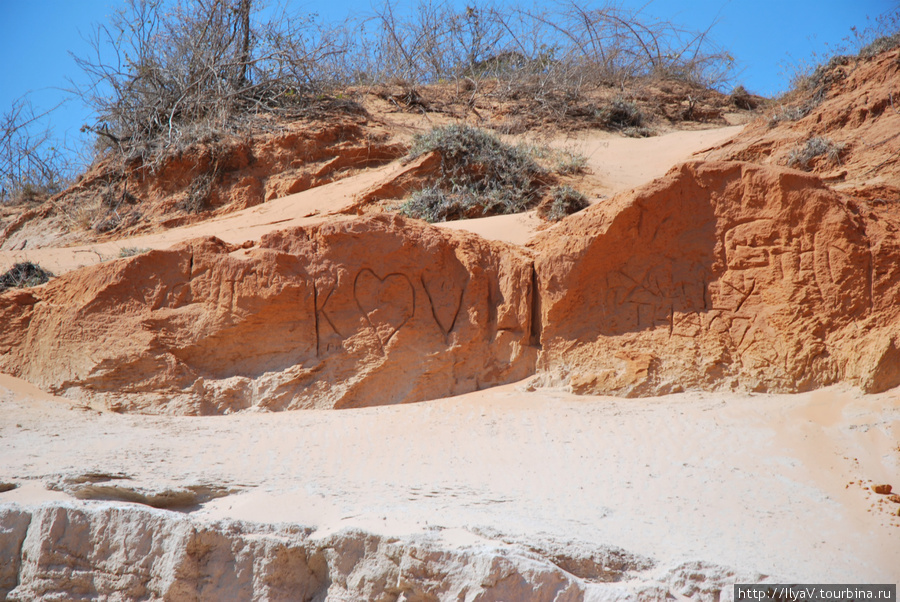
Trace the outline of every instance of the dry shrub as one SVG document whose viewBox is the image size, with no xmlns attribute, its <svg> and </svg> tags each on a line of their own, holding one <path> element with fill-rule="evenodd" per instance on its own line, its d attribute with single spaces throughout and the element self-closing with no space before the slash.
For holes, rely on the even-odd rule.
<svg viewBox="0 0 900 602">
<path fill-rule="evenodd" d="M 210 208 L 210 200 L 213 190 L 218 178 L 218 170 L 209 172 L 205 172 L 195 179 L 187 191 L 184 199 L 177 204 L 176 207 L 188 213 L 200 213 Z"/>
<path fill-rule="evenodd" d="M 432 222 L 437 222 L 481 216 L 523 212 L 538 201 L 540 178 L 547 172 L 532 159 L 525 150 L 504 143 L 488 131 L 462 124 L 455 124 L 436 128 L 414 138 L 409 157 L 414 158 L 426 153 L 437 152 L 441 159 L 438 176 L 433 184 L 413 194 L 400 208 L 400 213 Z"/>
<path fill-rule="evenodd" d="M 4 291 L 10 288 L 23 288 L 36 286 L 48 282 L 54 275 L 37 264 L 27 261 L 17 263 L 5 273 L 0 276 L 0 292 Z"/>
<path fill-rule="evenodd" d="M 844 143 L 835 143 L 828 139 L 823 137 L 812 137 L 801 147 L 797 147 L 791 150 L 786 161 L 788 166 L 806 170 L 810 168 L 809 163 L 816 157 L 824 156 L 829 163 L 840 163 L 840 157 L 846 146 Z"/>
<path fill-rule="evenodd" d="M 268 113 L 296 114 L 333 97 L 333 93 L 360 84 L 378 87 L 400 82 L 403 93 L 387 95 L 400 106 L 420 108 L 426 103 L 416 91 L 419 86 L 454 81 L 459 94 L 474 97 L 482 93 L 505 99 L 526 99 L 537 115 L 566 115 L 587 86 L 619 86 L 638 77 L 674 78 L 704 85 L 717 85 L 728 79 L 734 59 L 712 43 L 707 32 L 693 32 L 618 6 L 595 8 L 575 2 L 550 8 L 527 9 L 472 2 L 462 7 L 444 0 L 425 0 L 402 12 L 389 0 L 369 15 L 331 24 L 277 9 L 261 13 L 259 0 L 127 0 L 124 7 L 94 33 L 92 55 L 77 60 L 90 82 L 79 92 L 99 117 L 91 129 L 113 153 L 153 164 L 161 153 L 170 152 L 207 136 L 244 130 L 256 115 Z"/>
<path fill-rule="evenodd" d="M 0 204 L 34 204 L 42 202 L 66 187 L 72 178 L 74 167 L 70 161 L 66 150 L 54 139 L 51 129 L 40 126 L 50 112 L 36 112 L 27 98 L 20 98 L 13 102 L 9 110 L 0 117 Z"/>
<path fill-rule="evenodd" d="M 758 106 L 756 101 L 743 85 L 739 85 L 734 88 L 729 96 L 729 100 L 730 104 L 739 109 L 744 110 L 754 110 Z"/>
<path fill-rule="evenodd" d="M 150 248 L 128 247 L 123 247 L 119 249 L 118 258 L 126 258 L 134 256 L 143 254 L 150 251 Z"/>
<path fill-rule="evenodd" d="M 598 119 L 602 126 L 613 129 L 623 130 L 627 128 L 638 128 L 642 126 L 644 121 L 643 114 L 636 103 L 620 98 L 616 98 L 600 109 L 597 114 Z"/>
<path fill-rule="evenodd" d="M 568 185 L 562 185 L 551 188 L 550 195 L 550 201 L 539 208 L 539 214 L 548 221 L 556 222 L 569 215 L 587 208 L 590 204 L 586 196 Z"/>
<path fill-rule="evenodd" d="M 273 9 L 264 15 L 258 12 L 261 3 L 248 0 L 127 0 L 124 7 L 114 14 L 109 23 L 98 27 L 92 38 L 92 55 L 76 58 L 89 83 L 78 91 L 98 116 L 97 122 L 86 129 L 107 140 L 107 146 L 128 161 L 139 158 L 144 163 L 157 163 L 160 155 L 181 149 L 204 138 L 245 130 L 258 114 L 279 113 L 288 116 L 322 104 L 328 88 L 322 69 L 323 55 L 335 50 L 332 42 L 314 36 L 310 18 Z"/>
<path fill-rule="evenodd" d="M 787 121 L 787 122 L 796 121 L 806 116 L 812 109 L 811 107 L 804 105 L 798 106 L 782 106 L 774 113 L 769 117 L 768 125 L 770 128 L 778 125 L 779 123 Z"/>
</svg>

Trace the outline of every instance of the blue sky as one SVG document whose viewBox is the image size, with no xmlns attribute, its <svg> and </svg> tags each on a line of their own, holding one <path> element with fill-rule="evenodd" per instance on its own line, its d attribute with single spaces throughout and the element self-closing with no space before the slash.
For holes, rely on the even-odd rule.
<svg viewBox="0 0 900 602">
<path fill-rule="evenodd" d="M 757 94 L 774 95 L 786 88 L 785 67 L 809 59 L 815 53 L 823 55 L 849 35 L 851 26 L 865 28 L 868 16 L 873 18 L 897 6 L 896 0 L 653 0 L 620 0 L 617 4 L 642 10 L 655 17 L 672 21 L 689 29 L 704 29 L 715 22 L 710 35 L 736 58 L 740 72 L 735 80 Z M 90 49 L 83 37 L 92 30 L 92 24 L 104 22 L 115 9 L 123 5 L 123 0 L 0 0 L 0 55 L 4 67 L 0 79 L 0 111 L 6 112 L 13 101 L 28 92 L 37 109 L 49 109 L 68 96 L 60 89 L 68 86 L 67 78 L 79 78 L 79 72 L 69 53 L 84 54 Z M 88 111 L 76 100 L 71 100 L 52 114 L 52 124 L 59 134 L 77 138 L 80 125 L 89 121 Z M 353 11 L 371 13 L 372 3 L 332 0 L 328 2 L 306 2 L 297 4 L 327 20 L 344 18 Z"/>
</svg>

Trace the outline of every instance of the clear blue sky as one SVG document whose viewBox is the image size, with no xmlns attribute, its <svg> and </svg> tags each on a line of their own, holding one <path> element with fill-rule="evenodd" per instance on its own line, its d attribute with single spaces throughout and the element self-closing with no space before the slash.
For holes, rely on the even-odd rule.
<svg viewBox="0 0 900 602">
<path fill-rule="evenodd" d="M 641 8 L 652 16 L 671 21 L 690 29 L 704 29 L 716 20 L 711 36 L 737 59 L 740 72 L 735 81 L 762 95 L 775 95 L 787 87 L 784 65 L 807 59 L 814 53 L 822 54 L 850 34 L 850 26 L 865 28 L 868 17 L 875 17 L 897 6 L 898 0 L 654 0 L 626 0 L 615 3 L 628 7 Z M 104 22 L 115 9 L 123 5 L 123 0 L 0 0 L 0 55 L 3 67 L 0 77 L 0 111 L 6 112 L 13 100 L 29 92 L 36 108 L 49 109 L 67 95 L 59 89 L 67 86 L 67 78 L 78 79 L 79 73 L 69 53 L 83 54 L 90 50 L 82 35 L 92 31 L 92 24 Z M 327 20 L 342 19 L 352 11 L 371 12 L 371 1 L 331 0 L 327 2 L 308 1 L 297 4 Z M 80 125 L 90 120 L 87 111 L 76 99 L 54 112 L 53 125 L 60 133 L 77 138 Z M 409 0 L 403 0 L 397 4 L 409 4 Z M 454 0 L 463 5 L 466 0 Z"/>
</svg>

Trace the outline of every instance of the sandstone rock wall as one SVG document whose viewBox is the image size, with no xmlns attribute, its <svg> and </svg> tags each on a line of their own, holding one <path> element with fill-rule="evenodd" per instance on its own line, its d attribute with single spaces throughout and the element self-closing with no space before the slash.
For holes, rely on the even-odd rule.
<svg viewBox="0 0 900 602">
<path fill-rule="evenodd" d="M 567 380 L 576 391 L 637 396 L 694 388 L 728 388 L 785 392 L 806 390 L 844 380 L 877 392 L 900 384 L 897 349 L 900 335 L 896 232 L 889 234 L 871 223 L 851 199 L 829 189 L 817 178 L 796 171 L 737 162 L 697 162 L 681 165 L 656 182 L 573 217 L 535 242 L 543 324 L 541 369 Z"/>
<path fill-rule="evenodd" d="M 32 509 L 10 505 L 0 508 L 0 598 L 24 602 L 43 600 L 166 600 L 172 602 L 234 600 L 302 601 L 401 600 L 412 602 L 470 600 L 490 601 L 509 600 L 568 602 L 587 600 L 656 600 L 674 596 L 705 602 L 715 602 L 731 583 L 759 579 L 758 573 L 740 573 L 704 562 L 688 562 L 660 571 L 652 560 L 614 547 L 590 546 L 576 542 L 522 542 L 491 540 L 466 546 L 449 546 L 432 536 L 390 538 L 352 529 L 321 537 L 299 526 L 273 526 L 230 521 L 202 522 L 181 514 L 130 506 L 52 504 Z"/>
<path fill-rule="evenodd" d="M 532 373 L 537 350 L 532 345 L 532 260 L 526 251 L 463 233 L 454 233 L 397 217 L 380 216 L 273 233 L 245 253 L 212 238 L 68 273 L 40 288 L 0 295 L 0 370 L 19 376 L 56 393 L 103 401 L 113 409 L 201 414 L 226 412 L 257 406 L 273 410 L 315 407 L 349 407 L 421 400 L 466 392 L 522 378 Z"/>
<path fill-rule="evenodd" d="M 271 233 L 250 250 L 232 248 L 213 238 L 69 273 L 43 287 L 0 295 L 0 368 L 58 394 L 101 401 L 116 410 L 202 414 L 246 409 L 341 408 L 439 398 L 524 378 L 539 370 L 538 382 L 565 384 L 578 392 L 638 396 L 692 389 L 728 389 L 779 392 L 801 391 L 845 381 L 873 393 L 900 386 L 900 224 L 892 215 L 827 187 L 817 177 L 797 171 L 738 162 L 693 162 L 676 167 L 665 177 L 571 217 L 537 238 L 532 251 L 384 214 Z"/>
<path fill-rule="evenodd" d="M 21 214 L 6 224 L 0 223 L 0 250 L 18 250 L 108 238 L 118 239 L 159 229 L 179 226 L 254 206 L 270 200 L 317 187 L 342 178 L 351 170 L 382 165 L 406 154 L 407 145 L 364 116 L 336 112 L 326 121 L 298 122 L 273 126 L 272 132 L 196 145 L 161 159 L 156 166 L 133 164 L 125 168 L 104 163 L 94 166 L 71 187 L 49 202 Z"/>
</svg>

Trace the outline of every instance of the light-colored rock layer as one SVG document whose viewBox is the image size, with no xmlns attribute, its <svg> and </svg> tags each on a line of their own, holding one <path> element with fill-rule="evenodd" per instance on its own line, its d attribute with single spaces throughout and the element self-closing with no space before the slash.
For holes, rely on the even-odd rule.
<svg viewBox="0 0 900 602">
<path fill-rule="evenodd" d="M 476 537 L 472 543 L 452 546 L 436 536 L 394 538 L 351 529 L 318 538 L 311 529 L 289 525 L 275 526 L 232 521 L 204 523 L 174 512 L 96 504 L 47 504 L 34 508 L 11 505 L 0 507 L 0 596 L 11 601 L 62 600 L 240 600 L 395 601 L 518 600 L 566 602 L 588 600 L 663 600 L 673 596 L 707 602 L 730 598 L 732 583 L 761 579 L 761 575 L 694 561 L 661 570 L 650 560 L 617 548 L 592 547 L 576 542 L 524 542 Z"/>
<path fill-rule="evenodd" d="M 347 407 L 415 401 L 457 394 L 523 378 L 532 372 L 537 349 L 531 347 L 533 261 L 526 251 L 469 234 L 443 230 L 398 217 L 377 216 L 273 233 L 264 237 L 255 250 L 234 249 L 213 238 L 195 240 L 176 247 L 71 272 L 42 287 L 0 296 L 0 368 L 56 393 L 103 401 L 113 409 L 197 414 L 218 413 L 258 406 L 273 410 L 316 407 Z"/>
<path fill-rule="evenodd" d="M 538 286 L 543 324 L 541 368 L 567 380 L 576 391 L 634 396 L 659 394 L 690 388 L 730 388 L 760 391 L 801 391 L 846 380 L 872 393 L 900 385 L 900 284 L 896 230 L 868 218 L 852 199 L 825 187 L 818 178 L 792 170 L 735 162 L 692 162 L 677 167 L 656 182 L 578 214 L 536 240 Z"/>
</svg>

